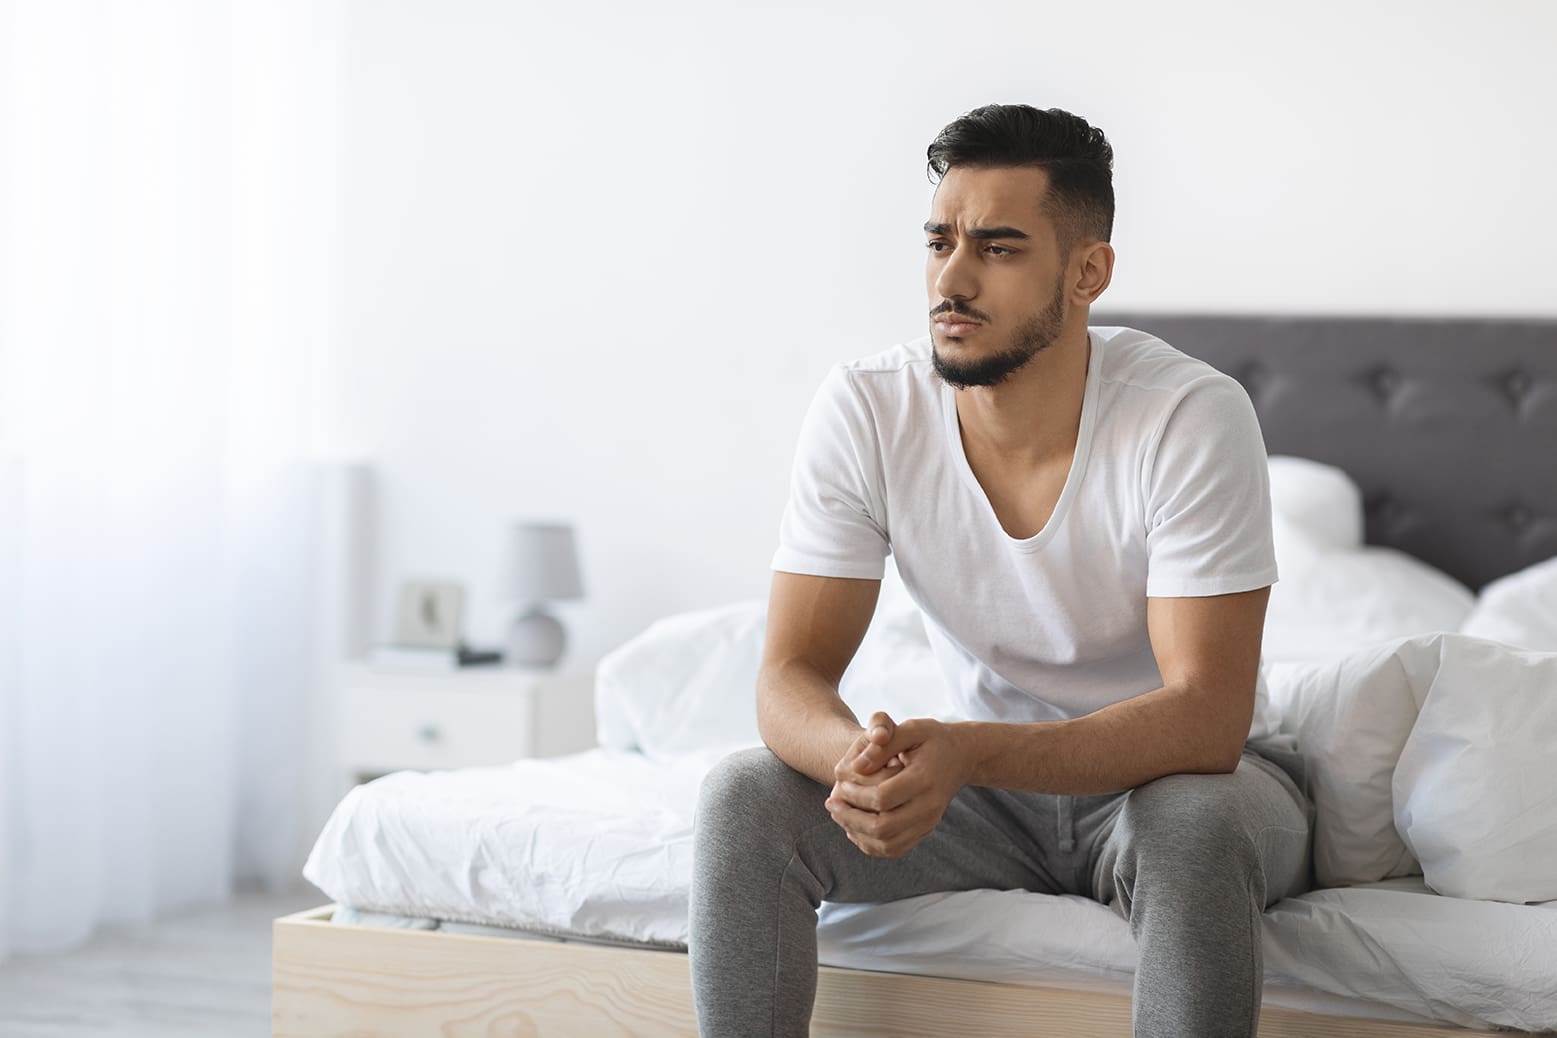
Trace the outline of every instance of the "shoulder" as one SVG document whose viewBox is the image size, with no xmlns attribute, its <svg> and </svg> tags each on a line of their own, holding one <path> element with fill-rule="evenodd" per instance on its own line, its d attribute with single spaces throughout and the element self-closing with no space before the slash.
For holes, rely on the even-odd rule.
<svg viewBox="0 0 1557 1038">
<path fill-rule="evenodd" d="M 1103 363 L 1100 378 L 1103 384 L 1176 398 L 1194 386 L 1200 392 L 1208 384 L 1220 384 L 1224 390 L 1229 386 L 1241 389 L 1236 380 L 1204 361 L 1184 353 L 1163 340 L 1146 332 L 1124 327 L 1094 327 L 1089 330 L 1102 347 Z"/>
<path fill-rule="evenodd" d="M 853 379 L 868 379 L 873 376 L 916 375 L 929 372 L 931 368 L 931 340 L 929 334 L 888 347 L 864 357 L 838 364 Z"/>
<path fill-rule="evenodd" d="M 891 381 L 893 377 L 915 379 L 927 377 L 933 372 L 931 353 L 930 336 L 926 336 L 898 344 L 860 358 L 836 362 L 831 366 L 823 385 L 837 392 L 869 386 L 872 382 Z"/>
<path fill-rule="evenodd" d="M 915 416 L 916 411 L 934 397 L 930 387 L 933 377 L 929 336 L 898 344 L 857 359 L 835 362 L 829 368 L 811 402 L 812 419 L 836 431 L 841 427 L 856 442 L 878 436 L 883 427 L 896 427 Z"/>
<path fill-rule="evenodd" d="M 834 363 L 823 385 L 823 393 L 854 408 L 880 418 L 912 412 L 935 398 L 937 382 L 934 376 L 930 337 L 926 335 L 856 359 Z"/>
<path fill-rule="evenodd" d="M 1111 398 L 1109 410 L 1118 415 L 1129 415 L 1156 440 L 1171 417 L 1177 416 L 1175 425 L 1208 423 L 1231 417 L 1253 417 L 1253 407 L 1245 389 L 1235 378 L 1143 331 L 1119 327 L 1094 327 L 1089 330 L 1102 347 L 1100 382 Z"/>
</svg>

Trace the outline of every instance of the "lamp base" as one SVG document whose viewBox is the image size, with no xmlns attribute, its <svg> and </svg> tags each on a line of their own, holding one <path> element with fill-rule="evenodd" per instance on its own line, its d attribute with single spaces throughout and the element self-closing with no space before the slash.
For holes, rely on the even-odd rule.
<svg viewBox="0 0 1557 1038">
<path fill-rule="evenodd" d="M 516 618 L 510 628 L 508 644 L 508 659 L 510 664 L 523 667 L 551 667 L 559 661 L 566 646 L 566 635 L 562 623 L 538 605 Z"/>
</svg>

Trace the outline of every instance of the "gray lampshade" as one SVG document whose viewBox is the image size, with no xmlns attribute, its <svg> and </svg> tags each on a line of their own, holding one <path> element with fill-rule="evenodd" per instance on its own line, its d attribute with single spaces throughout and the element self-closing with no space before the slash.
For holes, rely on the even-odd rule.
<svg viewBox="0 0 1557 1038">
<path fill-rule="evenodd" d="M 505 591 L 510 598 L 521 603 L 535 603 L 582 598 L 583 592 L 573 527 L 566 524 L 524 522 L 514 524 L 510 530 L 508 569 Z"/>
</svg>

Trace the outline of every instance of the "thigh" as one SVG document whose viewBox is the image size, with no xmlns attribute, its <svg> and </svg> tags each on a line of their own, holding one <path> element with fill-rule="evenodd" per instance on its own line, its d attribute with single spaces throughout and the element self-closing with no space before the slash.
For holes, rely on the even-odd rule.
<svg viewBox="0 0 1557 1038">
<path fill-rule="evenodd" d="M 1234 855 L 1232 851 L 1251 851 L 1263 878 L 1266 905 L 1304 892 L 1309 886 L 1311 836 L 1309 803 L 1282 769 L 1251 750 L 1246 750 L 1235 772 L 1224 774 L 1172 774 L 1139 786 L 1121 798 L 1117 809 L 1101 820 L 1091 852 L 1091 896 L 1106 903 L 1116 899 L 1115 869 L 1125 855 L 1139 859 L 1143 848 L 1175 865 L 1217 869 L 1249 854 Z"/>
<path fill-rule="evenodd" d="M 1053 798 L 1038 794 L 1017 794 L 981 787 L 965 787 L 951 802 L 936 829 L 899 858 L 871 857 L 854 845 L 823 805 L 831 789 L 788 766 L 764 746 L 733 753 L 717 763 L 703 781 L 696 820 L 698 856 L 784 869 L 800 866 L 812 880 L 806 884 L 819 899 L 840 902 L 883 902 L 934 892 L 974 889 L 1024 889 L 1057 894 L 1060 889 L 1046 859 L 1044 834 L 1054 830 Z"/>
</svg>

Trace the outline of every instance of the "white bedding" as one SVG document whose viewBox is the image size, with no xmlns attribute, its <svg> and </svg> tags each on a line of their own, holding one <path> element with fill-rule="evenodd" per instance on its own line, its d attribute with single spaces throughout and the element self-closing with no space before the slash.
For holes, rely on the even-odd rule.
<svg viewBox="0 0 1557 1038">
<path fill-rule="evenodd" d="M 685 946 L 692 861 L 692 815 L 701 776 L 724 749 L 661 764 L 629 751 L 596 749 L 562 758 L 520 761 L 507 767 L 390 775 L 352 791 L 335 810 L 304 868 L 308 879 L 343 906 L 404 916 Z M 1326 1011 L 1295 991 L 1363 999 L 1372 1015 L 1535 1030 L 1557 1027 L 1557 904 L 1522 906 L 1440 897 L 1414 877 L 1346 889 L 1319 891 L 1274 905 L 1265 918 L 1267 997 L 1274 1003 Z M 1081 897 L 1054 897 L 1022 891 L 966 891 L 874 905 L 823 904 L 819 917 L 819 958 L 823 964 L 1023 983 L 1057 981 L 1123 985 L 1134 971 L 1135 949 L 1124 921 L 1109 908 Z M 1355 1005 L 1336 1003 L 1329 1011 L 1364 1015 Z"/>
<path fill-rule="evenodd" d="M 1297 459 L 1271 460 L 1280 579 L 1271 598 L 1261 685 L 1284 728 L 1297 734 L 1322 812 L 1316 834 L 1317 865 L 1355 886 L 1316 891 L 1271 907 L 1264 930 L 1267 1003 L 1323 1012 L 1534 1030 L 1557 1029 L 1557 902 L 1529 905 L 1439 896 L 1424 884 L 1517 902 L 1550 895 L 1550 854 L 1557 828 L 1547 757 L 1557 685 L 1513 673 L 1557 667 L 1557 657 L 1513 656 L 1464 636 L 1400 642 L 1428 632 L 1460 630 L 1539 652 L 1557 653 L 1557 558 L 1488 586 L 1478 598 L 1450 578 L 1401 553 L 1362 546 L 1361 494 L 1340 471 Z M 692 862 L 692 816 L 701 777 L 735 747 L 759 744 L 752 696 L 766 604 L 757 600 L 666 618 L 599 661 L 595 688 L 600 748 L 570 757 L 432 774 L 398 773 L 352 791 L 334 812 L 305 866 L 305 876 L 341 904 L 420 927 L 478 926 L 684 949 Z M 823 964 L 1023 983 L 1128 989 L 1136 953 L 1123 918 L 1085 898 L 983 890 L 940 894 L 879 905 L 822 905 L 817 926 Z M 951 718 L 922 625 L 889 560 L 877 613 L 839 691 L 855 712 Z M 1451 665 L 1455 682 L 1435 683 L 1437 668 Z"/>
</svg>

